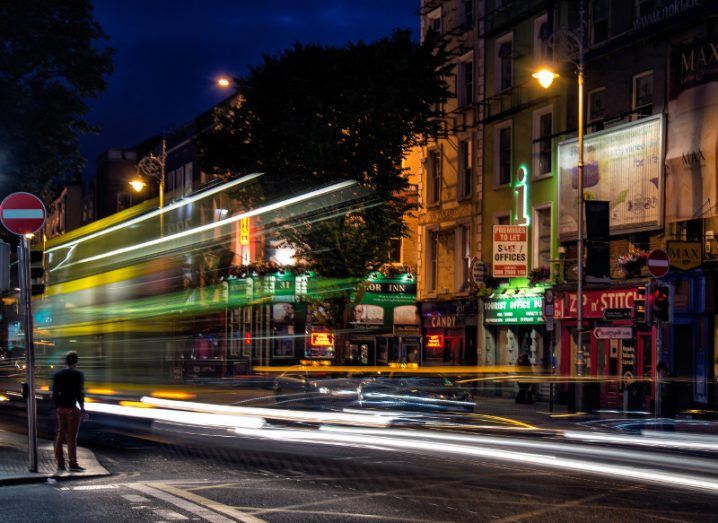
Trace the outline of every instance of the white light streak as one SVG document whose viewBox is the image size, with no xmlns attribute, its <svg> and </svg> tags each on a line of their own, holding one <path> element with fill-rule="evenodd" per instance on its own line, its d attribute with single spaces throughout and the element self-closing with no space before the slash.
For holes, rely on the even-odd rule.
<svg viewBox="0 0 718 523">
<path fill-rule="evenodd" d="M 355 181 L 346 181 L 328 187 L 316 190 L 268 205 L 219 221 L 203 225 L 195 228 L 182 231 L 172 235 L 158 238 L 130 246 L 125 247 L 93 256 L 68 264 L 68 267 L 73 265 L 95 261 L 129 252 L 134 251 L 172 241 L 236 222 L 242 219 L 259 215 L 307 200 L 356 185 Z"/>
<path fill-rule="evenodd" d="M 187 425 L 208 426 L 217 427 L 258 429 L 264 425 L 264 420 L 260 417 L 245 417 L 206 413 L 197 413 L 172 410 L 143 408 L 101 403 L 86 403 L 85 409 L 92 412 L 138 418 L 150 419 L 158 421 L 164 421 Z"/>
<path fill-rule="evenodd" d="M 293 430 L 248 429 L 238 428 L 234 430 L 238 435 L 264 438 L 280 441 L 332 444 L 348 444 L 360 446 L 384 447 L 402 450 L 412 450 L 425 451 L 439 455 L 448 453 L 487 459 L 515 462 L 577 472 L 607 475 L 616 479 L 655 482 L 675 487 L 693 488 L 718 492 L 718 481 L 709 477 L 674 473 L 648 469 L 640 469 L 633 467 L 593 462 L 579 459 L 571 459 L 548 455 L 509 451 L 505 450 L 417 439 L 411 431 L 405 431 L 400 438 L 354 434 L 339 429 L 335 432 L 324 432 Z"/>
<path fill-rule="evenodd" d="M 146 396 L 141 398 L 142 402 L 150 405 L 172 409 L 181 409 L 185 411 L 205 412 L 249 416 L 260 416 L 266 419 L 270 419 L 299 422 L 324 423 L 359 425 L 374 427 L 388 427 L 395 418 L 381 413 L 363 414 L 332 412 L 322 412 L 291 410 L 274 408 L 246 407 L 170 400 Z"/>
<path fill-rule="evenodd" d="M 179 201 L 165 206 L 161 209 L 157 209 L 153 211 L 113 226 L 108 227 L 96 232 L 45 250 L 49 253 L 61 249 L 65 249 L 83 242 L 133 225 L 160 215 L 202 199 L 240 184 L 243 184 L 256 178 L 263 175 L 260 173 L 253 173 L 212 188 L 192 196 L 186 197 Z"/>
<path fill-rule="evenodd" d="M 674 440 L 667 437 L 645 436 L 615 435 L 611 434 L 589 433 L 567 431 L 564 435 L 566 438 L 593 442 L 612 443 L 630 445 L 649 446 L 669 448 L 677 448 L 691 450 L 718 451 L 718 440 L 715 439 L 711 440 L 697 438 L 693 439 L 685 436 Z"/>
</svg>

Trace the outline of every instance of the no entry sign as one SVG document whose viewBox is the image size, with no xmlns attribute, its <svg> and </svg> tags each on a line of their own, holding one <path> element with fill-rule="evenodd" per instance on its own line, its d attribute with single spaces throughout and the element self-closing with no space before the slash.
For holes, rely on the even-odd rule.
<svg viewBox="0 0 718 523">
<path fill-rule="evenodd" d="M 661 249 L 655 249 L 649 253 L 647 260 L 647 267 L 651 275 L 657 278 L 661 278 L 667 274 L 669 269 L 669 258 L 667 252 Z"/>
<path fill-rule="evenodd" d="M 32 194 L 24 192 L 17 192 L 6 197 L 0 205 L 0 221 L 8 231 L 18 235 L 23 235 L 35 233 L 43 226 L 46 216 L 46 211 L 44 205 L 41 200 Z"/>
</svg>

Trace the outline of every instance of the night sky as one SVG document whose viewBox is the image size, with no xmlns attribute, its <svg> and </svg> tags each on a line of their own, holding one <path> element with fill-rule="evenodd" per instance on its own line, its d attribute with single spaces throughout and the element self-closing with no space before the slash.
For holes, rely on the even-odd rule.
<svg viewBox="0 0 718 523">
<path fill-rule="evenodd" d="M 116 49 L 115 71 L 108 81 L 108 89 L 97 99 L 91 101 L 90 121 L 101 126 L 100 134 L 83 137 L 82 151 L 88 161 L 85 177 L 93 176 L 96 156 L 109 147 L 129 147 L 172 126 L 189 120 L 225 97 L 228 93 L 216 87 L 213 80 L 222 73 L 241 76 L 249 65 L 260 63 L 263 52 L 273 54 L 292 45 L 295 41 L 337 44 L 361 39 L 369 41 L 389 34 L 393 28 L 411 28 L 417 35 L 419 19 L 414 13 L 419 4 L 417 0 L 95 0 L 95 16 L 110 37 L 110 45 Z"/>
</svg>

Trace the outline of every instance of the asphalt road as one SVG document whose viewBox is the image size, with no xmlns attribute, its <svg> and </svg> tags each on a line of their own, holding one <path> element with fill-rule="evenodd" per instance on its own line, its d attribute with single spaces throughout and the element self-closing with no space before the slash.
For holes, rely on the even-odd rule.
<svg viewBox="0 0 718 523">
<path fill-rule="evenodd" d="M 142 440 L 104 431 L 87 435 L 84 442 L 114 475 L 104 479 L 0 487 L 0 522 L 164 521 L 433 521 L 718 521 L 718 498 L 702 491 L 678 489 L 662 484 L 626 481 L 574 471 L 569 472 L 489 459 L 403 451 L 376 450 L 369 444 L 358 447 L 258 440 L 210 433 L 196 433 L 182 446 L 169 432 Z"/>
</svg>

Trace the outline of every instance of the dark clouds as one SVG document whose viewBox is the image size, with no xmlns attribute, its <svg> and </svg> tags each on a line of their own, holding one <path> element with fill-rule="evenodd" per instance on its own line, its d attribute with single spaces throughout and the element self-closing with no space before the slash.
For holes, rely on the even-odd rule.
<svg viewBox="0 0 718 523">
<path fill-rule="evenodd" d="M 105 148 L 130 146 L 171 126 L 189 120 L 223 98 L 227 93 L 215 87 L 214 78 L 223 73 L 242 75 L 248 65 L 259 63 L 263 53 L 276 53 L 297 41 L 339 44 L 352 40 L 372 40 L 388 34 L 395 28 L 410 28 L 416 32 L 419 20 L 414 14 L 419 0 L 204 0 L 95 0 L 95 15 L 111 38 L 111 45 L 116 49 L 115 72 L 109 80 L 109 86 L 99 99 L 91 102 L 90 120 L 103 128 L 100 134 L 83 138 L 82 151 L 89 161 L 87 175 L 93 174 L 95 157 Z"/>
</svg>

